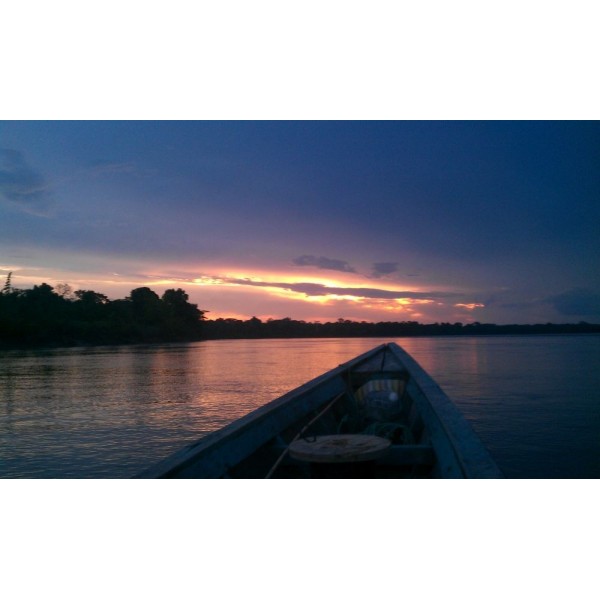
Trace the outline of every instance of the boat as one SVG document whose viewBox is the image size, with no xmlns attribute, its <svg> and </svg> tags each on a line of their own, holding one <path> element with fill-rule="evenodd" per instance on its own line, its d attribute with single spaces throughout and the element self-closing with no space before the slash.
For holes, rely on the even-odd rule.
<svg viewBox="0 0 600 600">
<path fill-rule="evenodd" d="M 329 371 L 255 410 L 219 430 L 205 436 L 138 474 L 137 478 L 502 478 L 501 471 L 466 419 L 439 386 L 407 352 L 395 343 L 385 343 Z"/>
</svg>

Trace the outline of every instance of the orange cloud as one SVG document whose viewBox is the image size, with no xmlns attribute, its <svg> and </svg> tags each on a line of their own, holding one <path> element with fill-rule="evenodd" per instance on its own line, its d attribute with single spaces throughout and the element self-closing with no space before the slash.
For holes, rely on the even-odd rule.
<svg viewBox="0 0 600 600">
<path fill-rule="evenodd" d="M 458 308 L 463 308 L 469 310 L 473 310 L 477 308 L 481 308 L 485 307 L 485 305 L 481 303 L 467 303 L 469 304 L 462 303 L 458 303 L 453 305 Z"/>
</svg>

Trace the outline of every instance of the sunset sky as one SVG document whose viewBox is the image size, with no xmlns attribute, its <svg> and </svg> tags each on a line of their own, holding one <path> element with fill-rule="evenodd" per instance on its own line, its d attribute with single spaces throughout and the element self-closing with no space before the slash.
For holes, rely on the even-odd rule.
<svg viewBox="0 0 600 600">
<path fill-rule="evenodd" d="M 600 321 L 600 126 L 598 122 L 486 121 L 6 121 L 0 123 L 0 278 L 13 271 L 13 286 L 23 289 L 43 282 L 99 291 L 112 299 L 125 297 L 134 287 L 149 286 L 160 294 L 169 287 L 183 287 L 209 318 L 290 318 L 308 320 L 394 320 L 514 323 Z"/>
</svg>

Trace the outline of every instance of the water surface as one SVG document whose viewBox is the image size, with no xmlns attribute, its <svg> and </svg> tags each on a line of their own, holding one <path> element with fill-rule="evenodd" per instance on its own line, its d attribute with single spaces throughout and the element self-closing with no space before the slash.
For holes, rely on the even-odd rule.
<svg viewBox="0 0 600 600">
<path fill-rule="evenodd" d="M 182 344 L 57 349 L 40 351 L 11 351 L 0 353 L 0 477 L 73 478 L 127 478 L 201 436 L 224 425 L 331 368 L 385 341 L 396 341 L 417 359 L 458 405 L 508 477 L 599 477 L 600 469 L 600 336 L 518 336 L 409 338 L 401 339 L 229 340 Z"/>
</svg>

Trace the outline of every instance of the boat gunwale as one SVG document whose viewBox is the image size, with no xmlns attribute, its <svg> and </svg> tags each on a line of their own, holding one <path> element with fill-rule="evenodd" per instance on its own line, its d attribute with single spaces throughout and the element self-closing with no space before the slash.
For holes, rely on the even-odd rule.
<svg viewBox="0 0 600 600">
<path fill-rule="evenodd" d="M 445 478 L 503 478 L 502 473 L 465 416 L 434 380 L 412 356 L 393 341 L 376 347 L 324 373 L 257 408 L 220 429 L 210 433 L 176 451 L 156 464 L 137 474 L 134 478 L 197 477 L 209 478 L 226 477 L 229 470 L 263 445 L 276 438 L 279 433 L 323 406 L 334 396 L 347 391 L 352 371 L 357 372 L 380 354 L 383 358 L 380 370 L 385 373 L 384 362 L 388 352 L 408 375 L 406 391 L 415 403 L 436 456 L 438 476 Z"/>
<path fill-rule="evenodd" d="M 409 374 L 406 391 L 411 394 L 411 387 L 416 387 L 417 393 L 413 395 L 413 401 L 417 403 L 420 414 L 431 436 L 431 442 L 441 463 L 447 462 L 449 457 L 444 457 L 444 439 L 437 432 L 441 432 L 449 443 L 453 457 L 462 472 L 454 477 L 469 478 L 503 478 L 503 474 L 466 417 L 427 371 L 407 352 L 394 342 L 387 345 L 394 355 L 404 366 Z"/>
<path fill-rule="evenodd" d="M 289 406 L 293 406 L 301 398 L 310 396 L 321 387 L 325 387 L 339 376 L 345 390 L 346 385 L 341 376 L 362 364 L 367 362 L 380 353 L 385 351 L 387 344 L 382 344 L 366 352 L 345 362 L 257 408 L 220 429 L 210 433 L 189 444 L 152 466 L 135 475 L 134 478 L 160 478 L 176 476 L 202 458 L 203 453 L 214 451 L 220 447 L 235 440 L 258 425 L 267 422 Z M 330 395 L 324 395 L 321 400 L 306 408 L 301 415 L 294 415 L 290 420 L 289 426 L 300 418 L 323 405 L 330 399 Z M 276 436 L 279 430 L 275 430 L 256 444 L 257 448 L 264 443 Z M 220 470 L 216 468 L 215 473 Z"/>
</svg>

